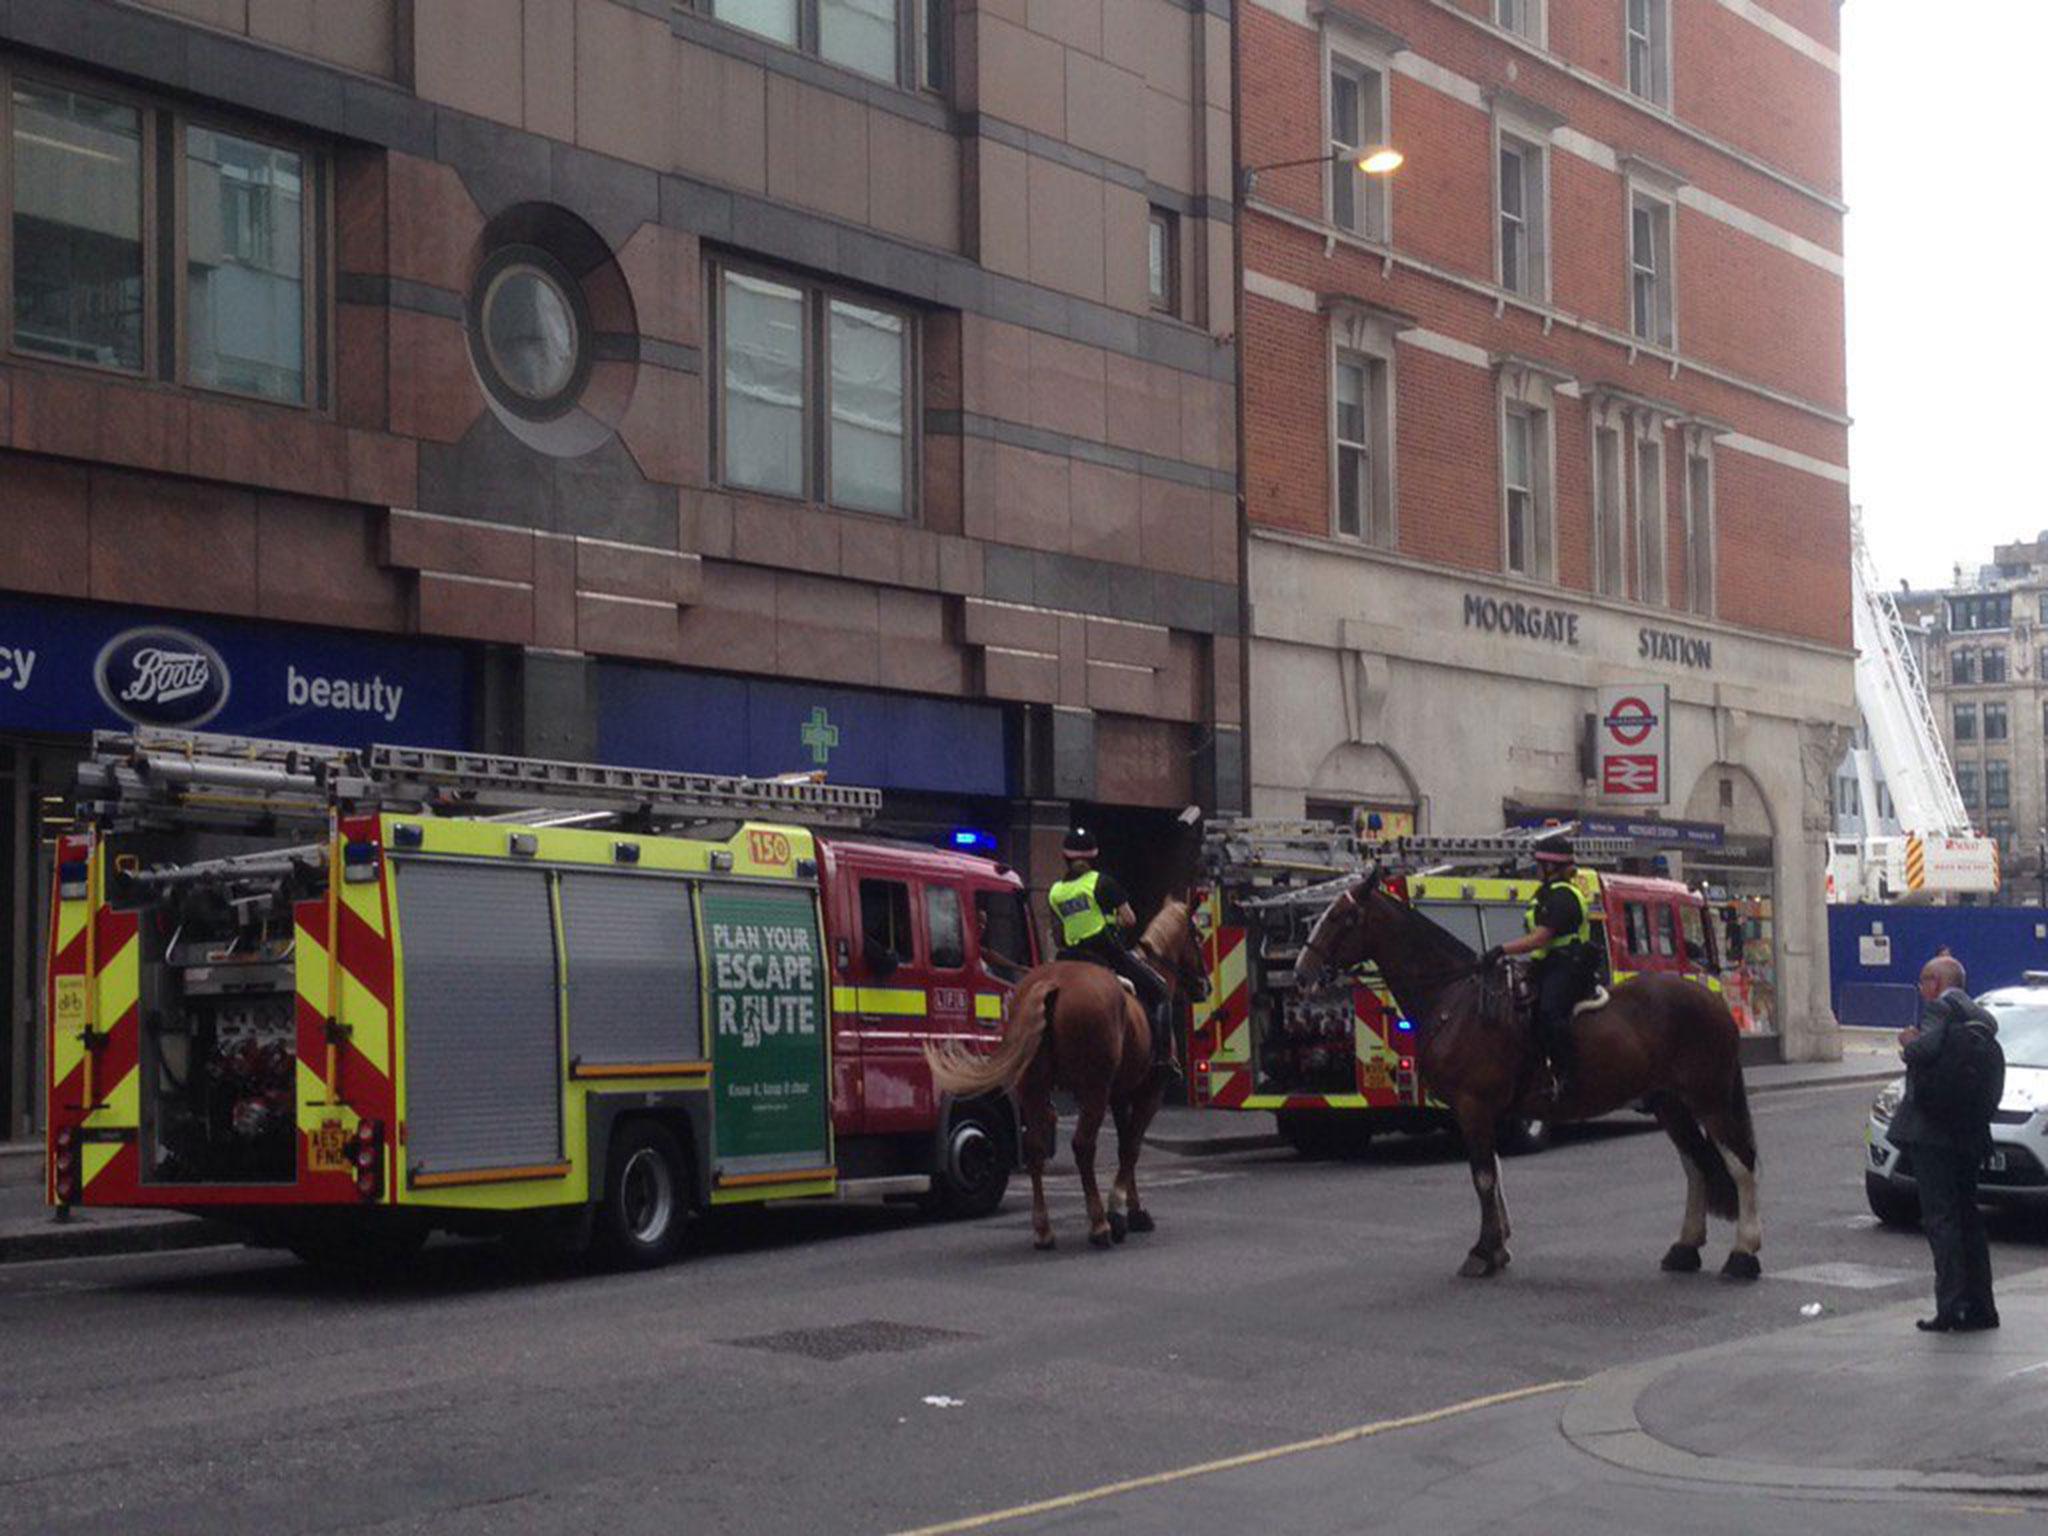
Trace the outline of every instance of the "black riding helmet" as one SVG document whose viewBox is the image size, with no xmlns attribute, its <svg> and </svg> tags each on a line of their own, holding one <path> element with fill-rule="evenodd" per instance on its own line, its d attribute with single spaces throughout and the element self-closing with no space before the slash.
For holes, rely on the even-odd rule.
<svg viewBox="0 0 2048 1536">
<path fill-rule="evenodd" d="M 1074 827 L 1065 837 L 1062 847 L 1063 856 L 1070 859 L 1079 858 L 1093 859 L 1099 855 L 1099 845 L 1093 834 L 1084 827 Z"/>
</svg>

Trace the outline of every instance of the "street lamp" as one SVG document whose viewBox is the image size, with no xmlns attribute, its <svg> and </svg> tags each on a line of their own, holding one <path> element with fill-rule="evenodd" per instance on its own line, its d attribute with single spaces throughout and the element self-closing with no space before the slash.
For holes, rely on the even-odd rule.
<svg viewBox="0 0 2048 1536">
<path fill-rule="evenodd" d="M 1241 174 L 1241 197 L 1249 198 L 1255 190 L 1257 176 L 1264 171 L 1313 165 L 1348 163 L 1365 175 L 1379 177 L 1391 175 L 1403 165 L 1406 155 L 1389 145 L 1377 145 L 1356 149 L 1338 149 L 1325 154 L 1246 167 Z"/>
</svg>

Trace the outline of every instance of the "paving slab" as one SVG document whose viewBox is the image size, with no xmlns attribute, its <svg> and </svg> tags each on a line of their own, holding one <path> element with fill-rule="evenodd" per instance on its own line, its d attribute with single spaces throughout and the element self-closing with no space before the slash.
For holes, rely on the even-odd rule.
<svg viewBox="0 0 2048 1536">
<path fill-rule="evenodd" d="M 2048 1419 L 2048 1270 L 2034 1270 L 1998 1286 L 2003 1328 L 1988 1333 L 1932 1335 L 1915 1330 L 1913 1320 L 1931 1308 L 1924 1298 L 1845 1316 L 1822 1315 L 1799 1327 L 1604 1373 L 1573 1396 L 1562 1415 L 1565 1435 L 1579 1448 L 1617 1467 L 1642 1474 L 1750 1488 L 1840 1493 L 1970 1494 L 2048 1500 L 2048 1448 L 2040 1429 Z"/>
</svg>

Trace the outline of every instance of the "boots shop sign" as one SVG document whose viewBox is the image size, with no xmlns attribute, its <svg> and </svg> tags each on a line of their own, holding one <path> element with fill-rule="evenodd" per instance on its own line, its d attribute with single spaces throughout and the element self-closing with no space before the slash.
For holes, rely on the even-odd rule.
<svg viewBox="0 0 2048 1536">
<path fill-rule="evenodd" d="M 404 745 L 464 746 L 469 736 L 468 665 L 459 648 L 299 627 L 0 597 L 0 728 L 68 733 L 133 726 L 185 729 L 353 746 L 382 742 Z"/>
</svg>

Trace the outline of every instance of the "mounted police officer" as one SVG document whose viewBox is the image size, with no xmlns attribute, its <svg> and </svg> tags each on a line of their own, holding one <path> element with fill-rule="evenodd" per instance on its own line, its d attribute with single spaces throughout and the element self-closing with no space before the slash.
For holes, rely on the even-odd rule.
<svg viewBox="0 0 2048 1536">
<path fill-rule="evenodd" d="M 1112 876 L 1096 867 L 1100 848 L 1090 831 L 1076 827 L 1065 838 L 1062 849 L 1067 874 L 1050 888 L 1048 896 L 1060 958 L 1088 960 L 1106 966 L 1132 984 L 1151 1024 L 1154 1060 L 1161 1063 L 1171 1061 L 1171 1034 L 1165 1008 L 1167 987 L 1142 957 L 1130 948 L 1124 934 L 1137 925 L 1127 894 Z"/>
<path fill-rule="evenodd" d="M 1526 908 L 1524 936 L 1489 950 L 1480 962 L 1488 968 L 1511 956 L 1530 955 L 1537 1039 L 1550 1064 L 1553 1078 L 1553 1102 L 1563 1101 L 1573 1063 L 1572 1015 L 1574 1007 L 1592 991 L 1598 980 L 1598 959 L 1587 898 L 1575 882 L 1575 854 L 1571 842 L 1559 833 L 1540 839 L 1532 850 L 1542 877 Z"/>
</svg>

